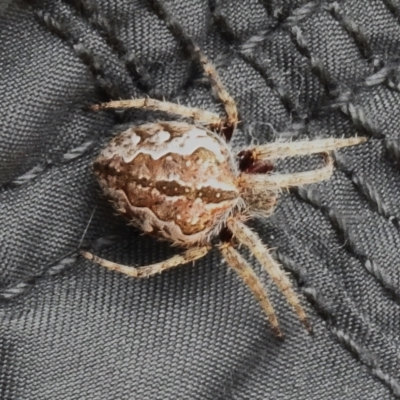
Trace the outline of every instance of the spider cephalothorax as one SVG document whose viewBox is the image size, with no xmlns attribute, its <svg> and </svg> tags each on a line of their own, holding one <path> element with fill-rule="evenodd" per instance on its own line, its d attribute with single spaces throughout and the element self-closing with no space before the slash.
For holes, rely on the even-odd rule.
<svg viewBox="0 0 400 400">
<path fill-rule="evenodd" d="M 133 126 L 114 138 L 95 161 L 94 169 L 103 190 L 113 202 L 117 210 L 142 231 L 186 248 L 183 253 L 165 261 L 140 268 L 125 266 L 105 260 L 85 251 L 81 255 L 105 267 L 136 277 L 147 277 L 184 263 L 203 257 L 211 248 L 212 239 L 219 235 L 220 241 L 220 251 L 229 264 L 247 284 L 261 304 L 275 333 L 282 336 L 274 310 L 261 283 L 248 263 L 234 248 L 237 243 L 245 245 L 256 257 L 291 304 L 306 327 L 310 329 L 306 315 L 286 275 L 258 237 L 244 222 L 251 217 L 271 214 L 280 192 L 284 188 L 314 183 L 329 178 L 333 170 L 333 163 L 330 152 L 341 147 L 349 146 L 364 142 L 366 138 L 333 139 L 297 142 L 279 142 L 242 149 L 237 155 L 233 154 L 225 139 L 229 140 L 238 122 L 238 115 L 235 102 L 223 87 L 216 71 L 197 47 L 198 58 L 227 114 L 225 119 L 206 111 L 151 99 L 140 99 L 117 101 L 94 106 L 94 110 L 110 108 L 139 108 L 169 112 L 191 119 L 192 123 L 169 121 Z M 325 166 L 317 170 L 283 175 L 272 173 L 274 158 L 321 153 L 325 159 Z"/>
</svg>

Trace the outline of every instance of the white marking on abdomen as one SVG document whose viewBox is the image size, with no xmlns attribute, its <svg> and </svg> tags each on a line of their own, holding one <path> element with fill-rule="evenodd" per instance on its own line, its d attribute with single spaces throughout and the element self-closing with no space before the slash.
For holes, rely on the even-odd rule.
<svg viewBox="0 0 400 400">
<path fill-rule="evenodd" d="M 133 129 L 121 134 L 125 136 L 131 146 L 126 148 L 122 145 L 114 146 L 112 144 L 102 152 L 103 157 L 111 158 L 115 155 L 122 157 L 127 164 L 135 159 L 138 154 L 145 154 L 150 155 L 152 159 L 157 160 L 169 153 L 179 154 L 177 155 L 187 156 L 193 154 L 198 148 L 203 148 L 212 152 L 218 161 L 222 162 L 226 161 L 226 157 L 222 153 L 220 148 L 224 145 L 217 138 L 210 135 L 204 130 L 194 126 L 191 130 L 178 137 L 174 138 L 168 142 L 167 141 L 170 137 L 170 133 L 163 130 L 159 131 L 155 134 L 141 142 L 140 146 L 136 146 L 139 142 L 141 138 L 135 133 Z"/>
<path fill-rule="evenodd" d="M 204 187 L 210 187 L 214 189 L 218 189 L 222 191 L 231 191 L 238 192 L 238 188 L 233 184 L 226 183 L 222 181 L 218 180 L 214 178 L 209 178 L 208 180 L 197 185 L 195 186 L 198 190 L 202 189 Z"/>
</svg>

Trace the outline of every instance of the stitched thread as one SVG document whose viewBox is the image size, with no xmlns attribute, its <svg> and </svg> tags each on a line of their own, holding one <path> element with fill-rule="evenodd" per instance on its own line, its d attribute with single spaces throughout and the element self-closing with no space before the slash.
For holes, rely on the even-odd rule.
<svg viewBox="0 0 400 400">
<path fill-rule="evenodd" d="M 51 263 L 49 263 L 39 274 L 29 277 L 28 281 L 20 282 L 12 287 L 5 288 L 0 290 L 0 300 L 4 300 L 6 301 L 11 300 L 20 295 L 24 293 L 31 287 L 39 280 L 48 276 L 52 276 L 56 275 L 60 273 L 66 268 L 73 265 L 76 261 L 78 256 L 75 249 L 74 251 Z"/>
<path fill-rule="evenodd" d="M 393 140 L 389 139 L 385 140 L 385 146 L 388 152 L 398 165 L 400 168 L 400 138 L 398 139 Z"/>
<path fill-rule="evenodd" d="M 378 365 L 379 364 L 379 360 L 378 356 L 367 349 L 359 343 L 352 339 L 349 334 L 348 334 L 342 330 L 336 328 L 332 328 L 331 330 L 338 340 L 341 343 L 350 350 L 362 361 L 367 365 L 368 365 L 373 375 L 374 375 L 384 382 L 393 392 L 396 396 L 400 396 L 400 383 L 389 374 L 385 373 Z"/>
<path fill-rule="evenodd" d="M 386 273 L 384 269 L 382 269 L 378 263 L 359 249 L 353 233 L 349 228 L 346 219 L 334 208 L 323 204 L 318 192 L 311 188 L 301 187 L 296 191 L 301 198 L 322 211 L 329 219 L 340 235 L 343 235 L 345 239 L 344 245 L 349 250 L 359 259 L 361 260 L 368 271 L 388 290 L 400 300 L 400 291 L 396 284 Z"/>
<path fill-rule="evenodd" d="M 334 305 L 328 302 L 323 295 L 315 287 L 309 286 L 309 279 L 307 273 L 304 276 L 304 268 L 299 269 L 298 264 L 279 251 L 276 251 L 276 258 L 290 271 L 298 275 L 303 283 L 302 291 L 307 298 L 311 301 L 322 318 L 328 322 L 329 329 L 335 336 L 339 343 L 352 352 L 356 357 L 370 368 L 371 373 L 383 381 L 396 395 L 400 395 L 400 383 L 389 374 L 385 372 L 379 367 L 380 359 L 379 355 L 372 352 L 353 339 L 350 334 L 337 327 L 337 322 L 335 318 L 336 310 Z M 368 319 L 361 313 L 358 312 L 354 314 L 356 317 L 355 323 L 369 326 L 369 331 L 380 334 L 380 331 L 375 329 Z M 382 337 L 387 343 L 390 349 L 394 351 L 396 350 L 392 337 Z M 351 307 L 351 302 L 345 300 L 346 307 Z"/>
<path fill-rule="evenodd" d="M 397 1 L 395 0 L 382 0 L 382 1 L 387 8 L 394 16 L 398 21 L 400 24 L 400 8 Z"/>
<path fill-rule="evenodd" d="M 19 187 L 29 183 L 42 175 L 50 169 L 56 167 L 63 165 L 84 155 L 95 146 L 95 142 L 91 140 L 83 143 L 79 146 L 72 149 L 58 158 L 57 160 L 48 160 L 44 163 L 39 164 L 32 168 L 28 171 L 11 181 L 4 183 L 0 186 L 0 190 L 4 190 Z"/>
<path fill-rule="evenodd" d="M 181 45 L 183 50 L 190 59 L 194 61 L 199 61 L 199 55 L 196 49 L 196 45 L 190 36 L 186 33 L 182 27 L 172 14 L 166 9 L 162 3 L 156 0 L 148 0 L 149 5 L 153 11 L 165 24 L 174 37 L 179 41 Z"/>
<path fill-rule="evenodd" d="M 328 11 L 338 21 L 354 40 L 359 49 L 361 54 L 368 62 L 372 62 L 376 67 L 382 66 L 382 61 L 378 57 L 373 55 L 373 52 L 363 31 L 363 29 L 347 16 L 341 8 L 339 2 L 335 2 L 328 4 L 323 8 Z"/>
<path fill-rule="evenodd" d="M 114 27 L 114 23 L 103 17 L 97 8 L 96 4 L 89 0 L 71 0 L 72 5 L 75 7 L 82 17 L 86 18 L 89 23 L 98 31 L 100 35 L 106 42 L 110 48 L 114 50 L 125 63 L 127 69 L 133 77 L 139 89 L 147 93 L 155 87 L 151 76 L 144 67 L 133 52 L 129 52 L 122 41 L 117 36 Z"/>
<path fill-rule="evenodd" d="M 275 92 L 283 105 L 292 119 L 294 124 L 304 124 L 303 119 L 304 121 L 305 116 L 300 116 L 300 112 L 292 101 L 289 93 L 286 88 L 279 83 L 279 74 L 275 71 L 267 72 L 270 68 L 262 64 L 262 60 L 257 59 L 253 50 L 253 46 L 257 46 L 260 40 L 266 39 L 262 35 L 253 37 L 251 41 L 241 45 L 240 44 L 229 26 L 222 15 L 218 12 L 218 8 L 216 8 L 213 13 L 216 24 L 220 29 L 222 36 L 228 36 L 227 41 L 235 41 L 237 42 L 236 46 L 230 46 L 232 51 L 238 55 L 258 72 L 263 78 L 269 88 Z"/>
<path fill-rule="evenodd" d="M 106 93 L 108 97 L 115 98 L 124 98 L 128 97 L 132 94 L 125 88 L 115 83 L 121 80 L 113 74 L 108 73 L 104 68 L 104 61 L 101 56 L 97 54 L 83 44 L 80 39 L 80 35 L 72 28 L 71 23 L 60 22 L 49 13 L 39 9 L 35 14 L 39 21 L 45 25 L 51 32 L 59 36 L 63 40 L 67 42 L 80 58 L 83 63 L 88 67 L 92 74 L 98 82 L 100 88 Z"/>
<path fill-rule="evenodd" d="M 340 95 L 337 83 L 332 81 L 328 73 L 320 60 L 312 56 L 307 47 L 307 43 L 297 24 L 312 16 L 317 12 L 321 10 L 326 10 L 341 24 L 354 40 L 359 49 L 361 54 L 379 70 L 361 82 L 357 82 L 353 89 L 353 93 L 358 88 L 384 83 L 389 87 L 396 90 L 400 90 L 400 76 L 397 59 L 383 63 L 378 56 L 374 55 L 362 28 L 353 21 L 342 11 L 338 2 L 333 3 L 309 3 L 294 10 L 281 24 L 282 27 L 290 32 L 294 42 L 301 55 L 309 59 L 311 64 L 312 70 L 320 80 L 321 84 L 325 87 L 328 94 L 334 97 Z M 255 52 L 258 45 L 264 41 L 271 34 L 271 30 L 266 30 L 247 40 L 241 47 L 247 54 Z"/>
<path fill-rule="evenodd" d="M 362 177 L 357 174 L 350 168 L 350 162 L 347 157 L 341 154 L 336 154 L 335 159 L 337 164 L 344 173 L 349 176 L 355 185 L 364 196 L 365 196 L 372 206 L 377 212 L 395 225 L 398 223 L 396 216 L 391 214 L 389 208 L 381 197 L 379 192 L 374 188 L 372 184 L 368 179 L 369 178 Z"/>
<path fill-rule="evenodd" d="M 2 289 L 0 289 L 0 300 L 10 300 L 24 293 L 35 284 L 38 280 L 43 279 L 49 276 L 55 276 L 63 272 L 67 268 L 74 265 L 80 256 L 78 253 L 79 249 L 76 249 L 49 263 L 37 274 L 29 277 L 26 281 L 20 282 L 14 286 Z M 90 244 L 92 248 L 98 251 L 106 247 L 116 243 L 121 240 L 121 237 L 114 235 L 110 235 L 93 240 Z"/>
</svg>

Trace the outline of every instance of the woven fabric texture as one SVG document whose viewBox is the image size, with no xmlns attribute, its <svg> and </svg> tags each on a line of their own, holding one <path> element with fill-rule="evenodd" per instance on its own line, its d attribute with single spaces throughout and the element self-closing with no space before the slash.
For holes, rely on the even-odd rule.
<svg viewBox="0 0 400 400">
<path fill-rule="evenodd" d="M 136 399 L 140 400 L 195 399 L 357 399 L 380 400 L 400 398 L 400 141 L 400 3 L 396 0 L 350 0 L 317 2 L 266 0 L 41 0 L 5 2 L 0 9 L 0 91 L 1 95 L 0 148 L 0 398 L 9 400 L 42 399 Z M 77 256 L 79 246 L 90 246 L 95 253 L 124 264 L 144 265 L 167 258 L 180 250 L 144 236 L 125 222 L 102 195 L 91 170 L 91 162 L 111 138 L 129 124 L 172 118 L 168 115 L 137 111 L 93 113 L 86 107 L 109 99 L 152 97 L 224 113 L 184 41 L 185 34 L 194 40 L 215 64 L 226 87 L 237 101 L 241 122 L 232 143 L 235 148 L 254 142 L 265 143 L 282 137 L 292 140 L 363 135 L 371 139 L 365 144 L 335 153 L 336 170 L 331 180 L 283 193 L 275 214 L 267 220 L 251 223 L 289 274 L 314 327 L 314 335 L 309 335 L 259 265 L 245 252 L 269 292 L 286 338 L 281 342 L 273 334 L 253 296 L 215 250 L 200 261 L 145 280 L 134 280 L 97 266 Z M 321 164 L 317 157 L 304 157 L 278 162 L 278 171 L 304 170 Z"/>
</svg>

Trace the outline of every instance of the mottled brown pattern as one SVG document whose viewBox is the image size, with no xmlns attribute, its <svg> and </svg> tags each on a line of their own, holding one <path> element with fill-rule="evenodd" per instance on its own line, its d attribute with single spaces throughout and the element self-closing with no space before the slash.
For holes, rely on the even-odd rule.
<svg viewBox="0 0 400 400">
<path fill-rule="evenodd" d="M 234 205 L 238 197 L 238 191 L 236 187 L 236 178 L 229 163 L 229 154 L 227 149 L 223 149 L 226 158 L 225 162 L 219 162 L 212 152 L 200 147 L 191 154 L 184 156 L 171 152 L 156 160 L 148 154 L 138 154 L 131 162 L 127 163 L 118 155 L 114 155 L 111 159 L 101 156 L 94 162 L 94 171 L 102 182 L 102 186 L 108 187 L 108 193 L 111 198 L 115 198 L 114 191 L 121 191 L 125 193 L 128 204 L 120 208 L 120 212 L 130 219 L 135 219 L 134 225 L 142 227 L 144 223 L 142 213 L 138 214 L 134 207 L 148 208 L 161 221 L 173 221 L 185 236 L 203 232 L 207 234 L 224 214 Z M 140 127 L 134 127 L 134 133 L 142 138 L 141 142 L 159 131 L 161 126 L 164 131 L 167 127 L 172 138 L 186 133 L 188 129 L 185 125 L 178 130 L 173 130 L 168 123 L 154 125 L 154 130 L 145 129 Z M 161 224 L 153 229 L 152 234 L 167 239 L 171 240 L 171 233 L 160 228 Z M 231 190 L 214 187 L 208 182 L 211 178 L 216 186 L 220 183 L 232 186 Z"/>
<path fill-rule="evenodd" d="M 236 165 L 232 160 L 230 150 L 224 141 L 212 130 L 216 129 L 229 140 L 238 122 L 238 115 L 235 102 L 224 87 L 215 68 L 197 46 L 192 44 L 194 52 L 226 112 L 225 119 L 206 111 L 148 98 L 115 101 L 92 107 L 93 110 L 120 108 L 133 108 L 162 111 L 193 119 L 193 125 L 181 122 L 168 121 L 131 127 L 112 140 L 96 160 L 95 170 L 105 194 L 109 196 L 116 209 L 143 232 L 187 248 L 185 252 L 163 261 L 140 268 L 118 264 L 82 251 L 83 256 L 107 268 L 135 277 L 148 277 L 183 264 L 192 262 L 206 255 L 211 248 L 213 237 L 220 233 L 220 250 L 229 266 L 233 268 L 251 290 L 260 303 L 277 337 L 283 337 L 274 309 L 261 283 L 246 260 L 233 247 L 242 244 L 255 256 L 293 308 L 306 328 L 311 331 L 307 316 L 286 275 L 257 234 L 243 223 L 250 217 L 267 216 L 272 213 L 279 195 L 283 189 L 319 182 L 330 177 L 333 172 L 333 158 L 329 153 L 340 148 L 365 142 L 367 138 L 327 139 L 298 142 L 281 142 L 252 146 L 239 152 Z M 273 174 L 273 160 L 285 157 L 299 156 L 318 153 L 324 156 L 325 166 L 316 170 L 287 174 Z"/>
</svg>

